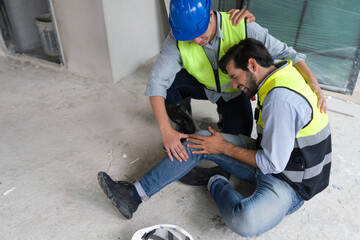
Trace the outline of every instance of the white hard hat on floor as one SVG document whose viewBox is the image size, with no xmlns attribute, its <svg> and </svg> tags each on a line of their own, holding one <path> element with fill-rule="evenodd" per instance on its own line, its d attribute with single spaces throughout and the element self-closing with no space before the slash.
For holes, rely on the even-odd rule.
<svg viewBox="0 0 360 240">
<path fill-rule="evenodd" d="M 160 225 L 155 225 L 151 227 L 141 229 L 137 231 L 136 231 L 131 240 L 194 240 L 190 234 L 182 228 L 175 225 L 165 224 L 158 224 Z"/>
</svg>

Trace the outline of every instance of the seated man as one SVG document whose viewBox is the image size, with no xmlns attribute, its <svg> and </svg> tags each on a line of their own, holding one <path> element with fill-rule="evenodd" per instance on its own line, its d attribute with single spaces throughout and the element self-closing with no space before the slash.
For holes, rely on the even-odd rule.
<svg viewBox="0 0 360 240">
<path fill-rule="evenodd" d="M 231 48 L 222 58 L 219 64 L 222 71 L 226 72 L 232 80 L 233 87 L 242 90 L 249 98 L 258 93 L 258 105 L 256 111 L 258 138 L 256 140 L 243 135 L 222 134 L 210 128 L 193 135 L 189 135 L 183 144 L 189 156 L 188 160 L 183 162 L 172 161 L 167 157 L 135 183 L 121 182 L 114 182 L 104 171 L 98 174 L 99 184 L 107 196 L 115 206 L 125 217 L 130 219 L 142 201 L 146 201 L 157 192 L 169 184 L 188 173 L 193 175 L 199 184 L 207 184 L 210 193 L 217 205 L 221 216 L 228 227 L 242 236 L 246 237 L 257 236 L 273 228 L 287 215 L 292 213 L 302 206 L 304 200 L 308 200 L 328 186 L 331 163 L 331 136 L 328 116 L 317 108 L 317 96 L 306 83 L 302 76 L 292 65 L 291 60 L 285 60 L 275 64 L 270 54 L 262 43 L 254 39 L 248 38 Z M 227 176 L 222 170 L 208 169 L 207 173 L 200 176 L 195 175 L 196 171 L 192 170 L 202 160 L 211 160 L 228 172 L 239 178 L 255 185 L 254 193 L 246 198 L 232 188 Z"/>
</svg>

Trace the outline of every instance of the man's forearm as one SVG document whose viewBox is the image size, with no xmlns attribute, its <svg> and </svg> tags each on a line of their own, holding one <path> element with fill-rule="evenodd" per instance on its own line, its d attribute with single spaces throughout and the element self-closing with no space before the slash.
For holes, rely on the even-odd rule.
<svg viewBox="0 0 360 240">
<path fill-rule="evenodd" d="M 319 106 L 321 112 L 327 112 L 327 105 L 325 97 L 323 92 L 316 78 L 308 67 L 306 63 L 304 61 L 300 61 L 295 64 L 294 65 L 294 66 L 303 77 L 314 92 L 317 94 L 318 98 L 318 108 Z"/>
<path fill-rule="evenodd" d="M 256 161 L 255 154 L 256 156 L 256 150 L 249 150 L 232 144 L 228 142 L 224 147 L 224 155 L 225 155 L 229 156 L 246 164 L 253 167 L 258 168 Z"/>
<path fill-rule="evenodd" d="M 215 130 L 208 126 L 208 129 L 212 136 L 206 136 L 195 134 L 190 135 L 190 138 L 186 139 L 192 144 L 187 144 L 187 147 L 194 149 L 192 152 L 194 154 L 223 154 L 233 158 L 246 164 L 253 167 L 258 168 L 256 161 L 255 155 L 257 150 L 249 150 L 235 145 L 225 140 L 221 133 Z"/>
<path fill-rule="evenodd" d="M 151 107 L 152 105 L 153 112 L 158 123 L 160 131 L 162 132 L 172 128 L 166 111 L 165 105 L 164 98 L 160 96 L 151 96 L 150 99 Z"/>
<path fill-rule="evenodd" d="M 300 61 L 295 64 L 294 65 L 294 66 L 307 82 L 312 88 L 313 89 L 315 89 L 317 87 L 319 87 L 318 81 L 317 80 L 305 62 L 306 61 Z"/>
</svg>

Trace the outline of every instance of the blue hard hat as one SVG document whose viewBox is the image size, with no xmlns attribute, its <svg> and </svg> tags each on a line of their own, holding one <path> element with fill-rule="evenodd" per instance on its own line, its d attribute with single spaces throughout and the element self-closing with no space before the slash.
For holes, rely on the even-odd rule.
<svg viewBox="0 0 360 240">
<path fill-rule="evenodd" d="M 171 0 L 170 5 L 169 23 L 175 38 L 180 41 L 185 41 L 194 39 L 200 36 L 205 33 L 208 28 L 210 19 L 211 4 L 210 0 Z"/>
</svg>

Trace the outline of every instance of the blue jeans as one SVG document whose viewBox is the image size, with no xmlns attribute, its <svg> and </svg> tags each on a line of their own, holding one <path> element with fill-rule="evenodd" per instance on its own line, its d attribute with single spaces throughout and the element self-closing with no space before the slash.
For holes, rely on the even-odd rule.
<svg viewBox="0 0 360 240">
<path fill-rule="evenodd" d="M 221 98 L 216 102 L 217 106 L 218 113 L 222 115 L 222 132 L 226 133 L 235 134 L 242 134 L 247 136 L 251 135 L 253 124 L 253 116 L 251 104 L 249 100 L 244 93 L 226 102 Z M 190 97 L 194 99 L 203 100 L 208 100 L 204 89 L 204 85 L 199 82 L 191 75 L 184 69 L 178 72 L 172 85 L 167 91 L 167 96 L 165 100 L 165 105 L 171 105 L 176 104 L 185 98 Z"/>
<path fill-rule="evenodd" d="M 181 178 L 202 160 L 209 160 L 216 163 L 227 171 L 239 178 L 255 185 L 255 189 L 250 197 L 245 198 L 238 192 L 234 190 L 229 182 L 224 178 L 212 177 L 209 182 L 209 187 L 210 193 L 217 205 L 221 216 L 228 227 L 233 231 L 245 237 L 256 236 L 261 234 L 273 228 L 287 215 L 297 210 L 304 202 L 294 189 L 285 182 L 269 174 L 264 174 L 258 169 L 251 167 L 225 155 L 220 154 L 216 155 L 201 154 L 201 155 L 192 154 L 192 149 L 185 146 L 190 142 L 184 142 L 185 147 L 189 155 L 188 162 L 171 161 L 167 156 L 155 167 L 142 177 L 140 181 L 135 182 L 135 186 L 142 200 L 146 201 L 153 195 L 167 185 Z M 255 149 L 255 140 L 245 136 L 239 135 L 221 134 L 225 139 L 235 145 L 250 149 Z M 211 134 L 207 131 L 201 131 L 196 134 L 209 136 Z"/>
</svg>

